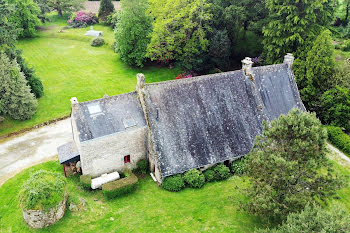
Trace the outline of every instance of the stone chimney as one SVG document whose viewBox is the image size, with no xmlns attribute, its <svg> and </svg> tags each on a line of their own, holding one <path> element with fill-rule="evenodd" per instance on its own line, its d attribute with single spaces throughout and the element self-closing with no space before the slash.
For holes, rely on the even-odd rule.
<svg viewBox="0 0 350 233">
<path fill-rule="evenodd" d="M 292 53 L 286 53 L 288 54 L 284 56 L 284 61 L 283 63 L 288 65 L 289 68 L 293 68 L 292 67 L 294 61 L 294 57 Z"/>
<path fill-rule="evenodd" d="M 145 84 L 145 77 L 142 73 L 138 73 L 140 74 L 137 74 L 137 80 L 136 91 L 142 90 L 144 88 Z"/>
<path fill-rule="evenodd" d="M 243 61 L 242 59 L 242 68 L 245 73 L 245 75 L 251 75 L 252 73 L 252 68 L 253 62 L 250 57 L 246 57 Z"/>
</svg>

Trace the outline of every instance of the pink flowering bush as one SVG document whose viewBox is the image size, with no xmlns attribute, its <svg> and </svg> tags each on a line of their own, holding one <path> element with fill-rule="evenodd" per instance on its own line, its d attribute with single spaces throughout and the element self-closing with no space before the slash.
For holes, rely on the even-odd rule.
<svg viewBox="0 0 350 233">
<path fill-rule="evenodd" d="M 81 27 L 85 27 L 89 25 L 92 25 L 98 23 L 98 19 L 96 15 L 94 13 L 90 12 L 79 11 L 72 14 L 69 18 L 67 22 L 69 25 L 75 28 Z"/>
</svg>

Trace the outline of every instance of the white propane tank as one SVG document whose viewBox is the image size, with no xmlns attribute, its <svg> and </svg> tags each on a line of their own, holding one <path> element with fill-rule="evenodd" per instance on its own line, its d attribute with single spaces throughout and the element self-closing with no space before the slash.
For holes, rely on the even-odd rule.
<svg viewBox="0 0 350 233">
<path fill-rule="evenodd" d="M 101 188 L 103 184 L 116 180 L 120 178 L 120 176 L 118 172 L 114 172 L 109 174 L 104 174 L 99 177 L 95 178 L 91 180 L 91 188 L 94 189 Z"/>
</svg>

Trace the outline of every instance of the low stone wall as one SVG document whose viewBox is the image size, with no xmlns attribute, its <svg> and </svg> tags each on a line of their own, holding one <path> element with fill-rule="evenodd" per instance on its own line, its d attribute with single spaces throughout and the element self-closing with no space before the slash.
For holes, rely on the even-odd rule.
<svg viewBox="0 0 350 233">
<path fill-rule="evenodd" d="M 46 211 L 40 210 L 24 210 L 23 213 L 23 217 L 25 221 L 30 227 L 35 228 L 43 228 L 53 224 L 60 220 L 64 215 L 65 213 L 68 196 L 66 192 L 63 202 L 62 200 L 57 206 Z"/>
</svg>

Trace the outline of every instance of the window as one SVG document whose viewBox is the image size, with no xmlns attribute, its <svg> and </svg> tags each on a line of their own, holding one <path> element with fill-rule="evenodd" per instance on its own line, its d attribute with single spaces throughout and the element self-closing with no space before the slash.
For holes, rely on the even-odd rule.
<svg viewBox="0 0 350 233">
<path fill-rule="evenodd" d="M 124 156 L 124 163 L 127 164 L 125 163 L 130 163 L 130 155 L 126 155 L 128 156 Z"/>
<path fill-rule="evenodd" d="M 101 113 L 102 111 L 100 106 L 99 103 L 95 103 L 87 105 L 87 107 L 89 111 L 90 115 L 93 115 Z"/>
</svg>

